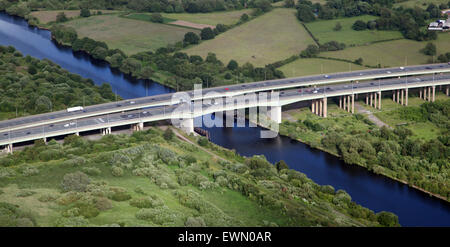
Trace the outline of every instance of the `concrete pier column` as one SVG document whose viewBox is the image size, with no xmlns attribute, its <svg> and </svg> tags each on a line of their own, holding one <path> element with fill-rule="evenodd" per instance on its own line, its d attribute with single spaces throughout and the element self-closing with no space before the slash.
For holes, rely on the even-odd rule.
<svg viewBox="0 0 450 247">
<path fill-rule="evenodd" d="M 13 152 L 13 144 L 8 144 L 5 148 L 5 152 L 9 154 L 12 154 Z"/>
<path fill-rule="evenodd" d="M 282 121 L 282 111 L 281 106 L 271 106 L 269 111 L 267 112 L 268 114 L 269 119 L 270 119 L 276 122 L 277 123 L 281 123 Z"/>
<path fill-rule="evenodd" d="M 405 106 L 409 105 L 408 104 L 408 88 L 406 88 L 405 91 Z"/>
<path fill-rule="evenodd" d="M 404 105 L 404 91 L 402 88 L 401 93 L 401 105 Z"/>
<path fill-rule="evenodd" d="M 313 113 L 315 113 L 315 100 L 312 100 L 311 107 L 312 114 Z"/>
<path fill-rule="evenodd" d="M 419 98 L 422 99 L 422 90 L 423 89 L 419 88 Z"/>
<path fill-rule="evenodd" d="M 319 111 L 319 100 L 316 100 L 315 103 L 315 114 L 318 115 Z"/>
<path fill-rule="evenodd" d="M 366 105 L 370 104 L 369 103 L 369 98 L 367 93 L 366 95 Z"/>
<path fill-rule="evenodd" d="M 321 116 L 322 116 L 323 104 L 322 100 L 318 100 L 319 104 L 318 111 L 318 115 Z"/>
<path fill-rule="evenodd" d="M 379 91 L 378 94 L 379 101 L 378 102 L 378 109 L 381 109 L 381 91 Z"/>
<path fill-rule="evenodd" d="M 106 128 L 102 129 L 101 130 L 101 134 L 104 135 L 111 134 L 111 127 Z"/>
<path fill-rule="evenodd" d="M 370 93 L 370 104 L 368 105 L 372 106 L 373 104 L 373 95 L 374 94 Z"/>
<path fill-rule="evenodd" d="M 446 96 L 449 96 L 449 86 L 446 86 Z"/>
<path fill-rule="evenodd" d="M 346 101 L 347 97 L 345 96 L 343 96 L 343 110 L 346 110 Z"/>
<path fill-rule="evenodd" d="M 435 100 L 435 86 L 432 86 L 432 102 L 436 101 Z"/>
<path fill-rule="evenodd" d="M 349 94 L 347 97 L 347 104 L 348 102 L 347 107 L 347 111 L 350 112 L 351 110 L 351 97 Z"/>
<path fill-rule="evenodd" d="M 395 91 L 393 91 L 393 96 L 392 96 L 394 103 L 395 101 Z"/>
<path fill-rule="evenodd" d="M 425 86 L 423 89 L 423 99 L 426 100 L 427 100 L 427 89 Z"/>
<path fill-rule="evenodd" d="M 340 96 L 339 99 L 339 108 L 342 108 L 342 96 Z"/>
<path fill-rule="evenodd" d="M 186 133 L 189 134 L 194 133 L 194 119 L 192 118 L 185 118 L 187 119 L 182 119 L 180 122 L 180 126 L 175 126 L 178 127 Z"/>
<path fill-rule="evenodd" d="M 76 132 L 75 135 L 78 136 L 79 136 L 79 132 Z"/>
<path fill-rule="evenodd" d="M 427 97 L 428 101 L 431 101 L 431 89 L 432 88 L 428 87 L 428 96 Z"/>
<path fill-rule="evenodd" d="M 351 110 L 352 115 L 354 112 L 354 106 L 355 96 L 353 93 L 352 95 Z"/>
<path fill-rule="evenodd" d="M 324 109 L 323 110 L 323 117 L 325 117 L 326 119 L 327 115 L 327 97 L 324 97 L 323 100 Z"/>
<path fill-rule="evenodd" d="M 143 123 L 141 122 L 142 123 L 133 124 L 132 126 L 132 130 L 135 131 L 142 131 L 143 129 Z"/>
<path fill-rule="evenodd" d="M 377 93 L 373 93 L 374 95 L 374 104 L 373 106 L 376 110 L 377 106 L 377 100 L 378 96 Z"/>
<path fill-rule="evenodd" d="M 398 95 L 396 95 L 397 103 L 400 103 L 400 92 L 398 89 L 396 94 Z"/>
</svg>

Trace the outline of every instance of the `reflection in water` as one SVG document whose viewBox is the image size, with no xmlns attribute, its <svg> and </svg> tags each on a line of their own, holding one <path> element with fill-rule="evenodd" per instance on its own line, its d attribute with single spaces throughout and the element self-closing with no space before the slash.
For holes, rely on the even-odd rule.
<svg viewBox="0 0 450 247">
<path fill-rule="evenodd" d="M 375 175 L 360 167 L 345 164 L 337 158 L 286 137 L 278 137 L 274 139 L 260 139 L 260 128 L 247 128 L 208 128 L 213 142 L 226 148 L 235 149 L 240 155 L 249 156 L 257 154 L 264 154 L 270 162 L 274 163 L 280 160 L 285 160 L 290 167 L 304 173 L 318 184 L 328 184 L 338 189 L 344 189 L 351 195 L 354 201 L 377 212 L 382 211 L 390 211 L 398 214 L 401 225 L 412 226 L 450 226 L 450 204 L 430 197 L 406 186 L 381 176 Z M 58 46 L 50 40 L 50 32 L 29 27 L 23 19 L 12 17 L 4 13 L 0 13 L 0 45 L 11 45 L 24 54 L 42 59 L 47 58 L 69 71 L 91 79 L 97 84 L 106 82 L 110 84 L 114 92 L 125 98 L 132 98 L 171 92 L 171 89 L 152 81 L 144 80 L 137 80 L 124 75 L 117 70 L 110 68 L 106 62 L 94 60 L 82 52 L 73 52 L 70 48 Z"/>
</svg>

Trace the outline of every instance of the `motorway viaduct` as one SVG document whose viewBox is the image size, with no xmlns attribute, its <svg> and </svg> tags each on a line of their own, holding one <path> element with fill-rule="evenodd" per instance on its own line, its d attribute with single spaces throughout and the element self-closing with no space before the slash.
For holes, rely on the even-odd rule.
<svg viewBox="0 0 450 247">
<path fill-rule="evenodd" d="M 143 130 L 144 123 L 163 120 L 176 120 L 176 126 L 191 134 L 194 130 L 194 118 L 217 112 L 230 112 L 234 115 L 235 110 L 245 111 L 246 108 L 255 109 L 259 107 L 266 107 L 268 116 L 274 123 L 281 123 L 281 107 L 287 105 L 302 101 L 311 101 L 311 112 L 327 118 L 327 102 L 330 97 L 338 101 L 341 108 L 353 113 L 355 97 L 361 96 L 365 98 L 366 104 L 381 109 L 381 99 L 382 93 L 392 93 L 392 99 L 399 104 L 408 105 L 409 90 L 418 90 L 420 98 L 434 102 L 436 89 L 443 89 L 449 96 L 450 74 L 434 75 L 407 77 L 368 81 L 353 83 L 329 85 L 318 88 L 310 88 L 290 89 L 271 93 L 261 92 L 257 94 L 245 94 L 227 97 L 189 101 L 180 104 L 147 108 L 140 108 L 122 112 L 95 115 L 81 118 L 76 118 L 56 123 L 25 126 L 0 130 L 0 146 L 5 146 L 4 151 L 11 153 L 13 149 L 13 144 L 35 140 L 80 133 L 99 129 L 103 135 L 111 133 L 111 128 L 120 126 L 131 125 L 134 130 Z M 223 102 L 224 98 L 227 103 Z"/>
<path fill-rule="evenodd" d="M 347 82 L 356 82 L 365 80 L 389 78 L 446 73 L 450 72 L 450 64 L 447 63 L 443 64 L 435 64 L 376 69 L 337 73 L 333 74 L 308 76 L 273 80 L 231 85 L 226 86 L 203 89 L 201 95 L 196 95 L 194 91 L 186 91 L 192 100 L 196 100 L 220 97 L 229 97 L 251 93 L 276 90 L 283 90 L 302 87 L 317 86 Z M 54 124 L 60 122 L 96 116 L 153 107 L 173 105 L 180 102 L 174 102 L 173 97 L 174 93 L 165 94 L 102 104 L 85 107 L 82 111 L 70 112 L 64 111 L 60 111 L 19 118 L 0 122 L 0 131 L 5 130 L 17 130 L 26 127 L 33 127 L 45 124 Z"/>
</svg>

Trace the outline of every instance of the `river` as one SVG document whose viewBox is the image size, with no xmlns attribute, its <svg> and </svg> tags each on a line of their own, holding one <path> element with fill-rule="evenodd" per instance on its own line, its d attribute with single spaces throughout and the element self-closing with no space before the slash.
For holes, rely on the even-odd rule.
<svg viewBox="0 0 450 247">
<path fill-rule="evenodd" d="M 330 154 L 311 148 L 304 144 L 282 136 L 272 139 L 259 139 L 261 128 L 248 127 L 244 128 L 208 128 L 213 142 L 226 148 L 235 149 L 240 155 L 249 156 L 257 154 L 264 154 L 270 162 L 274 163 L 280 160 L 285 160 L 290 167 L 305 174 L 315 182 L 322 185 L 331 185 L 336 189 L 342 189 L 348 192 L 354 201 L 376 212 L 383 211 L 390 211 L 399 216 L 401 226 L 450 226 L 450 203 L 434 198 L 400 183 L 379 175 L 374 174 L 361 167 L 348 165 Z M 0 11 L 0 45 L 12 45 L 23 54 L 42 59 L 47 58 L 69 71 L 91 79 L 97 84 L 108 83 L 112 86 L 112 90 L 124 98 L 133 98 L 170 92 L 174 91 L 156 82 L 145 80 L 137 80 L 124 75 L 116 70 L 110 68 L 106 62 L 98 61 L 81 52 L 74 52 L 69 48 L 60 46 L 53 42 L 49 31 L 27 26 L 27 22 L 22 18 L 10 16 Z"/>
</svg>

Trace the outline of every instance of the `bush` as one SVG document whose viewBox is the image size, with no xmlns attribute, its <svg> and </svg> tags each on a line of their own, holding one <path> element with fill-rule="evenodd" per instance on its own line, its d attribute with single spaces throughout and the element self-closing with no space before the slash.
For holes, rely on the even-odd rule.
<svg viewBox="0 0 450 247">
<path fill-rule="evenodd" d="M 152 13 L 151 16 L 151 21 L 157 23 L 163 23 L 163 18 L 161 14 L 157 13 Z"/>
<path fill-rule="evenodd" d="M 80 16 L 83 17 L 89 17 L 91 14 L 89 10 L 89 9 L 84 8 L 80 10 Z"/>
<path fill-rule="evenodd" d="M 28 197 L 32 195 L 36 194 L 36 192 L 27 190 L 23 190 L 19 191 L 16 195 L 16 197 Z"/>
<path fill-rule="evenodd" d="M 188 217 L 185 223 L 185 226 L 188 227 L 206 227 L 206 225 L 203 219 L 204 218 L 198 217 Z"/>
<path fill-rule="evenodd" d="M 45 195 L 41 195 L 38 199 L 38 201 L 43 202 L 51 202 L 56 200 L 60 196 L 53 194 L 43 194 Z"/>
<path fill-rule="evenodd" d="M 383 226 L 392 227 L 396 226 L 400 226 L 399 222 L 398 221 L 398 216 L 390 212 L 387 212 L 383 211 L 376 214 L 377 221 Z"/>
<path fill-rule="evenodd" d="M 151 208 L 144 208 L 139 210 L 135 215 L 137 219 L 151 221 L 156 224 L 161 225 L 165 225 L 173 223 L 176 220 L 177 216 L 173 213 L 166 207 L 164 206 L 165 207 Z"/>
<path fill-rule="evenodd" d="M 206 40 L 213 39 L 215 37 L 215 33 L 214 32 L 211 28 L 208 27 L 203 29 L 202 28 L 200 36 L 202 40 Z"/>
<path fill-rule="evenodd" d="M 82 171 L 85 173 L 92 176 L 97 176 L 101 174 L 101 170 L 99 168 L 93 167 L 84 167 L 83 166 Z"/>
<path fill-rule="evenodd" d="M 95 199 L 94 202 L 95 207 L 100 211 L 105 211 L 112 208 L 112 204 L 110 200 L 104 197 L 99 197 Z"/>
<path fill-rule="evenodd" d="M 200 39 L 200 37 L 196 34 L 193 32 L 189 32 L 185 34 L 184 37 L 183 41 L 188 44 L 198 44 Z"/>
<path fill-rule="evenodd" d="M 111 168 L 112 175 L 118 177 L 122 177 L 124 173 L 123 169 L 119 167 L 115 166 Z"/>
<path fill-rule="evenodd" d="M 64 12 L 61 12 L 57 14 L 56 18 L 56 22 L 64 22 L 68 20 L 68 19 Z"/>
<path fill-rule="evenodd" d="M 153 208 L 161 206 L 165 205 L 164 204 L 164 203 L 161 199 L 154 195 L 152 195 L 148 197 L 134 198 L 130 201 L 130 205 L 134 207 L 141 208 Z"/>
<path fill-rule="evenodd" d="M 56 220 L 55 225 L 57 227 L 84 227 L 89 226 L 89 221 L 83 217 L 81 216 L 76 216 L 78 217 L 73 217 L 67 218 L 63 217 Z"/>
<path fill-rule="evenodd" d="M 90 183 L 90 179 L 89 178 L 85 173 L 81 172 L 77 171 L 79 172 L 71 173 L 64 175 L 63 180 L 61 184 L 64 191 L 72 191 L 85 192 L 87 187 Z"/>
<path fill-rule="evenodd" d="M 117 191 L 119 192 L 115 192 L 111 197 L 112 200 L 120 202 L 121 201 L 126 201 L 130 199 L 131 199 L 131 195 L 128 194 L 128 193 L 121 191 Z"/>
<path fill-rule="evenodd" d="M 352 25 L 352 29 L 356 31 L 359 31 L 366 30 L 367 26 L 367 25 L 364 21 L 360 20 L 358 20 Z"/>
</svg>

